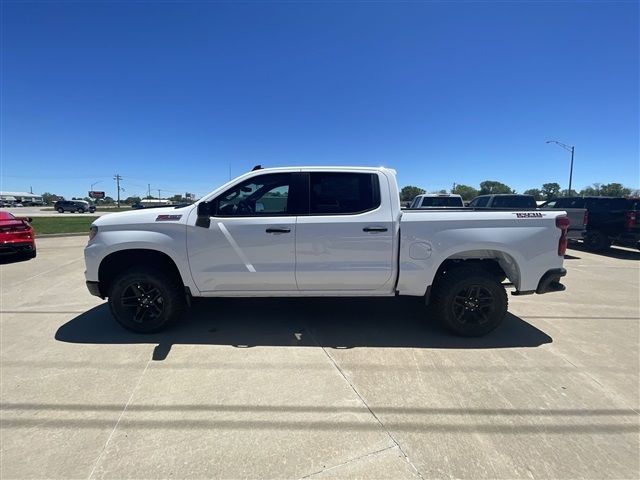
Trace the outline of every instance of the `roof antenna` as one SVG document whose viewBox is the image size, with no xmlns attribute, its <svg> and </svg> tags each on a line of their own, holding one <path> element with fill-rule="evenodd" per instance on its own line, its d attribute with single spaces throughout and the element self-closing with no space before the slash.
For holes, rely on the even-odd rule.
<svg viewBox="0 0 640 480">
<path fill-rule="evenodd" d="M 254 166 L 251 171 L 254 171 L 259 170 L 263 168 L 261 164 Z"/>
</svg>

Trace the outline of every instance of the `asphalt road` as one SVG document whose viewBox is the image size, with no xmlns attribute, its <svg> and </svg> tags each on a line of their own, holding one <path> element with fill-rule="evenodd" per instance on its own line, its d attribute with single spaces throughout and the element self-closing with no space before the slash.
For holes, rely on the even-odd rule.
<svg viewBox="0 0 640 480">
<path fill-rule="evenodd" d="M 570 249 L 566 293 L 511 298 L 510 314 L 499 330 L 478 340 L 449 336 L 426 318 L 420 303 L 411 299 L 308 300 L 256 299 L 197 301 L 185 321 L 166 333 L 147 336 L 126 332 L 115 324 L 102 301 L 89 295 L 84 288 L 82 250 L 85 238 L 40 239 L 37 260 L 0 266 L 1 294 L 1 478 L 592 478 L 638 478 L 640 474 L 639 252 L 614 248 L 607 256 Z"/>
<path fill-rule="evenodd" d="M 74 213 L 66 212 L 61 214 L 54 210 L 51 210 L 52 207 L 34 207 L 30 206 L 28 207 L 24 207 L 2 208 L 2 210 L 7 211 L 18 217 L 33 217 L 66 216 L 100 216 L 113 212 L 105 211 L 97 211 L 93 213 Z"/>
</svg>

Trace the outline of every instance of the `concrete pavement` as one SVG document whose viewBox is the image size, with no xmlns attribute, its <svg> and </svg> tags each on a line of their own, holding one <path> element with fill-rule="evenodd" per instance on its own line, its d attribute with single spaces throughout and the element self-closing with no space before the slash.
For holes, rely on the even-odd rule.
<svg viewBox="0 0 640 480">
<path fill-rule="evenodd" d="M 477 340 L 452 337 L 427 320 L 419 301 L 412 299 L 229 299 L 196 301 L 184 322 L 165 333 L 148 336 L 132 334 L 115 325 L 102 301 L 85 292 L 82 253 L 85 238 L 39 239 L 37 260 L 0 266 L 1 427 L 0 478 L 626 478 L 640 476 L 639 252 L 617 248 L 605 256 L 570 249 L 566 293 L 510 298 L 510 314 L 498 331 Z"/>
</svg>

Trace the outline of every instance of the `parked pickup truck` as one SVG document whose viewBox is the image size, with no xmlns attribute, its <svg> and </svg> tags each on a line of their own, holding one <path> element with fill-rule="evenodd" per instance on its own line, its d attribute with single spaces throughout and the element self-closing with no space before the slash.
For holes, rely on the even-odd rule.
<svg viewBox="0 0 640 480">
<path fill-rule="evenodd" d="M 556 201 L 546 202 L 538 207 L 536 200 L 532 195 L 520 194 L 492 194 L 475 197 L 468 206 L 477 210 L 488 209 L 496 209 L 531 210 L 538 208 L 542 210 L 547 210 L 558 207 L 554 207 Z M 569 218 L 570 224 L 567 231 L 567 236 L 569 240 L 582 240 L 585 233 L 588 220 L 587 210 L 584 208 L 571 208 L 567 209 L 561 208 Z"/>
<path fill-rule="evenodd" d="M 500 278 L 505 276 L 515 285 L 514 295 L 537 294 L 565 290 L 559 279 L 567 273 L 563 267 L 568 220 L 562 211 L 523 211 L 415 210 L 401 211 L 395 171 L 387 168 L 335 167 L 257 169 L 227 183 L 193 205 L 122 212 L 100 217 L 92 224 L 85 254 L 87 287 L 92 294 L 107 299 L 113 316 L 125 327 L 138 332 L 155 332 L 178 320 L 192 297 L 324 296 L 387 296 L 404 295 L 422 297 L 433 313 L 452 331 L 469 337 L 485 334 L 498 326 L 507 312 L 507 295 Z"/>
<path fill-rule="evenodd" d="M 634 200 L 618 197 L 595 197 L 564 197 L 558 199 L 548 207 L 567 212 L 571 217 L 572 211 L 579 210 L 588 211 L 588 222 L 583 241 L 587 249 L 594 251 L 602 251 L 608 249 L 612 244 L 640 249 L 640 224 L 638 220 L 638 205 Z"/>
</svg>

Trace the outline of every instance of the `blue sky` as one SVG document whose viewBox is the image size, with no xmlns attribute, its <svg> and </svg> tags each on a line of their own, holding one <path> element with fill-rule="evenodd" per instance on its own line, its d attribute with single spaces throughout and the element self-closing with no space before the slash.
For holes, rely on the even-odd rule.
<svg viewBox="0 0 640 480">
<path fill-rule="evenodd" d="M 68 196 L 85 195 L 91 184 L 115 196 L 114 173 L 123 175 L 124 196 L 144 193 L 148 183 L 168 193 L 206 193 L 223 182 L 257 164 L 272 166 L 315 164 L 385 165 L 398 169 L 400 185 L 415 184 L 430 191 L 450 187 L 453 182 L 475 185 L 486 179 L 501 180 L 520 191 L 554 181 L 567 188 L 570 153 L 544 141 L 552 138 L 577 146 L 573 187 L 616 181 L 639 188 L 639 8 L 637 2 L 544 2 L 326 3 L 254 2 L 232 3 L 194 2 L 4 2 L 2 6 L 2 189 L 48 191 Z"/>
</svg>

